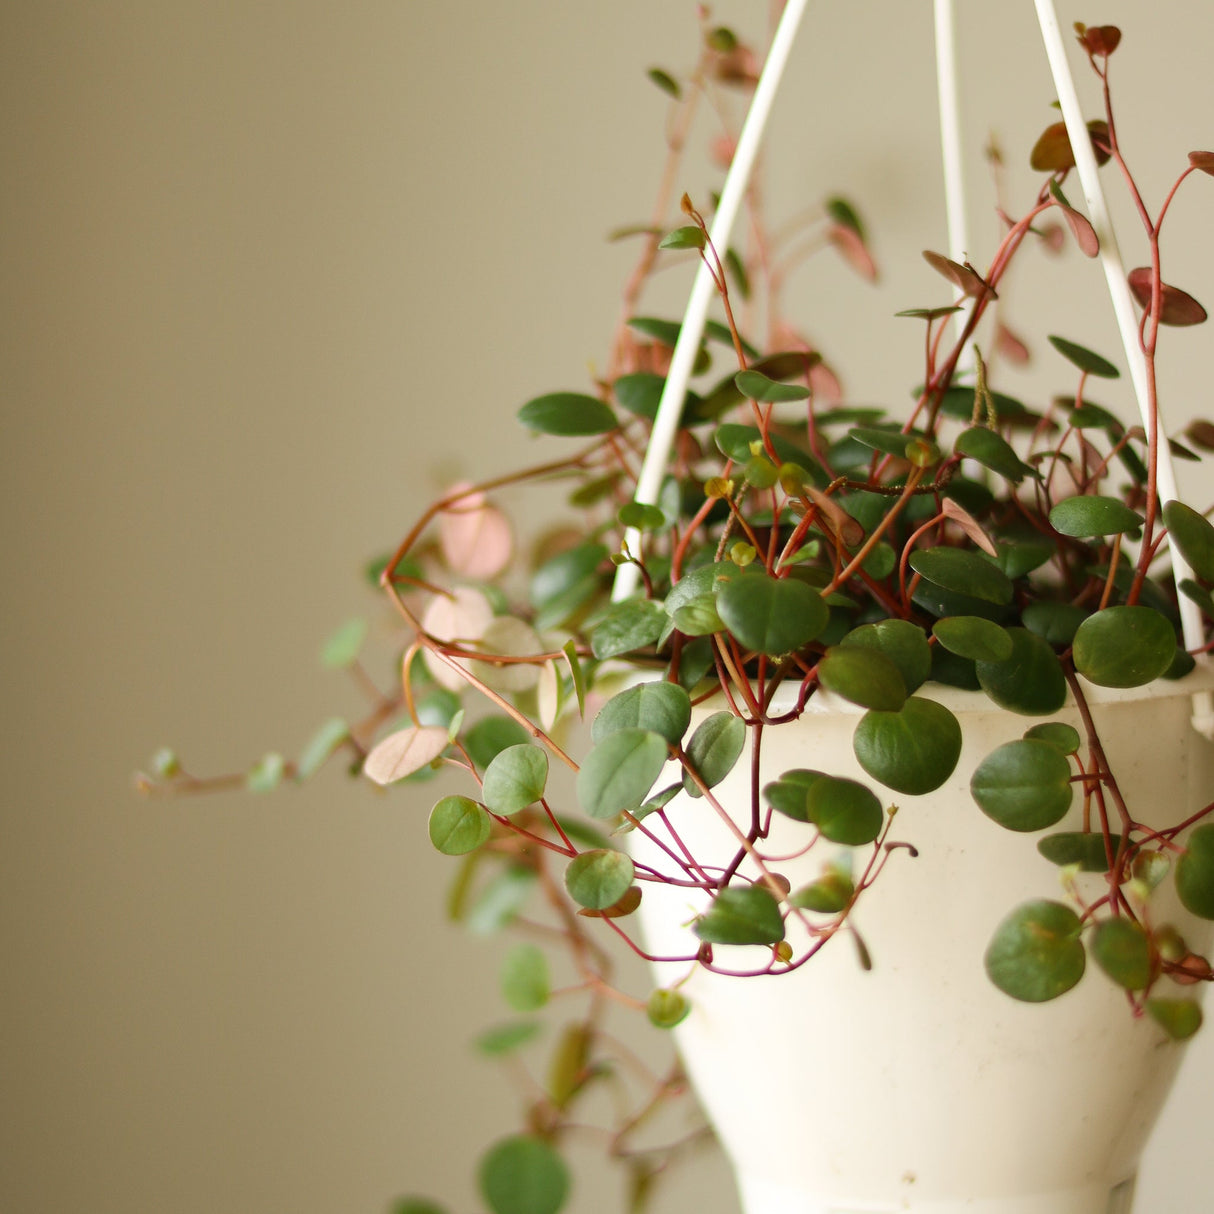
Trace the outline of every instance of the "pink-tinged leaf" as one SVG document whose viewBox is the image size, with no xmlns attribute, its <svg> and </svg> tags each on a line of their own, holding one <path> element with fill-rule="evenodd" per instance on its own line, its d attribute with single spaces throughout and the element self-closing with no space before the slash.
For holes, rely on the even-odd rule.
<svg viewBox="0 0 1214 1214">
<path fill-rule="evenodd" d="M 634 223 L 622 225 L 611 230 L 606 237 L 609 242 L 615 242 L 640 235 L 650 236 L 661 235 L 664 230 L 661 226 L 645 223 Z"/>
<path fill-rule="evenodd" d="M 537 704 L 540 723 L 545 730 L 551 730 L 556 721 L 561 708 L 560 682 L 555 661 L 548 661 L 539 669 L 537 688 Z"/>
<path fill-rule="evenodd" d="M 732 49 L 725 53 L 716 53 L 713 68 L 714 77 L 721 82 L 751 89 L 757 85 L 759 77 L 759 68 L 757 59 L 752 49 L 738 42 Z"/>
<path fill-rule="evenodd" d="M 994 543 L 973 516 L 951 498 L 944 498 L 942 505 L 942 511 L 945 516 L 960 527 L 965 534 L 980 548 L 990 556 L 997 557 L 998 552 Z"/>
<path fill-rule="evenodd" d="M 1066 238 L 1063 226 L 1055 222 L 1046 222 L 1033 229 L 1041 240 L 1047 252 L 1054 254 L 1060 253 L 1065 245 Z"/>
<path fill-rule="evenodd" d="M 737 140 L 731 136 L 723 134 L 712 140 L 710 147 L 710 154 L 714 163 L 727 170 L 732 163 L 737 147 Z"/>
<path fill-rule="evenodd" d="M 1099 252 L 1099 241 L 1095 231 L 1088 219 L 1070 206 L 1056 182 L 1050 182 L 1050 190 L 1056 204 L 1061 210 L 1079 248 L 1087 257 L 1096 257 Z"/>
<path fill-rule="evenodd" d="M 998 353 L 1009 362 L 1015 365 L 1024 365 L 1030 361 L 1030 353 L 1028 347 L 1022 339 L 1004 324 L 1001 322 L 996 325 L 995 338 L 995 348 Z"/>
<path fill-rule="evenodd" d="M 822 360 L 814 364 L 809 373 L 810 386 L 817 401 L 830 405 L 842 403 L 844 394 L 840 380 L 830 365 Z"/>
<path fill-rule="evenodd" d="M 404 778 L 424 768 L 440 756 L 449 744 L 447 729 L 436 726 L 411 726 L 390 735 L 375 746 L 366 758 L 363 770 L 365 775 L 380 785 L 387 785 Z"/>
<path fill-rule="evenodd" d="M 1087 123 L 1087 127 L 1098 167 L 1102 166 L 1112 158 L 1112 145 L 1108 123 L 1103 120 L 1094 120 Z"/>
<path fill-rule="evenodd" d="M 439 641 L 454 642 L 464 647 L 474 646 L 483 636 L 493 620 L 493 611 L 488 599 L 480 592 L 470 587 L 458 587 L 448 596 L 435 594 L 421 620 L 424 631 Z M 430 650 L 426 648 L 424 655 L 427 668 L 438 684 L 449 690 L 460 690 L 466 683 L 454 669 Z"/>
<path fill-rule="evenodd" d="M 1189 326 L 1203 323 L 1207 318 L 1206 309 L 1193 297 L 1179 288 L 1161 283 L 1161 302 L 1159 320 L 1161 324 L 1176 326 Z M 1150 267 L 1138 267 L 1131 271 L 1127 277 L 1131 291 L 1139 304 L 1146 310 L 1151 308 L 1153 275 Z"/>
<path fill-rule="evenodd" d="M 1184 432 L 1189 441 L 1194 445 L 1208 451 L 1214 451 L 1214 422 L 1202 419 L 1198 419 L 1190 423 L 1186 428 Z"/>
<path fill-rule="evenodd" d="M 1035 144 L 1030 156 L 1030 167 L 1036 171 L 1055 173 L 1066 171 L 1074 167 L 1075 161 L 1065 122 L 1058 122 L 1047 127 Z M 1107 123 L 1101 120 L 1093 120 L 1087 126 L 1098 166 L 1110 160 L 1111 150 Z"/>
<path fill-rule="evenodd" d="M 1108 57 L 1117 48 L 1121 39 L 1121 31 L 1118 27 L 1111 25 L 1092 27 L 1086 27 L 1081 23 L 1076 23 L 1075 28 L 1080 42 L 1091 55 Z"/>
<path fill-rule="evenodd" d="M 1075 163 L 1065 122 L 1058 122 L 1048 126 L 1038 139 L 1032 150 L 1030 157 L 1030 165 L 1033 170 L 1047 172 L 1059 172 L 1073 168 Z"/>
<path fill-rule="evenodd" d="M 851 227 L 835 223 L 828 232 L 829 241 L 849 265 L 862 277 L 871 282 L 875 282 L 878 276 L 875 264 L 861 236 Z"/>
<path fill-rule="evenodd" d="M 958 263 L 930 250 L 924 250 L 923 256 L 930 266 L 961 290 L 965 295 L 980 299 L 989 295 L 992 299 L 998 297 L 994 291 L 971 266 Z"/>
<path fill-rule="evenodd" d="M 804 491 L 818 508 L 820 520 L 832 530 L 847 547 L 857 547 L 863 542 L 865 533 L 861 524 L 844 510 L 836 501 L 811 485 L 804 485 Z"/>
<path fill-rule="evenodd" d="M 1214 175 L 1214 152 L 1198 150 L 1189 153 L 1188 158 L 1191 166 L 1208 174 Z"/>
<path fill-rule="evenodd" d="M 490 580 L 507 566 L 512 556 L 513 540 L 509 522 L 497 508 L 489 504 L 482 493 L 469 493 L 440 515 L 438 521 L 440 544 L 445 561 L 453 572 L 475 580 Z M 470 487 L 464 483 L 452 486 L 449 496 L 465 491 Z"/>
</svg>

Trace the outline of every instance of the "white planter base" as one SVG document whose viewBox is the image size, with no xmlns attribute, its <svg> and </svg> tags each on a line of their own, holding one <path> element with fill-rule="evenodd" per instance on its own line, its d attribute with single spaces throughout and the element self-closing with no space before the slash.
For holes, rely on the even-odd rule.
<svg viewBox="0 0 1214 1214">
<path fill-rule="evenodd" d="M 1145 1017 L 1133 1018 L 1124 995 L 1090 962 L 1084 979 L 1062 998 L 1039 1006 L 1017 1003 L 996 990 L 983 973 L 983 953 L 999 920 L 1029 898 L 1067 899 L 1057 869 L 1036 852 L 1036 835 L 1016 835 L 987 820 L 968 795 L 972 769 L 997 745 L 1021 736 L 1035 721 L 997 710 L 981 695 L 935 688 L 920 692 L 942 700 L 960 717 L 966 742 L 956 772 L 944 788 L 921 798 L 885 793 L 899 808 L 891 838 L 912 842 L 920 855 L 897 851 L 854 915 L 872 957 L 872 972 L 862 971 L 850 932 L 842 932 L 803 968 L 786 975 L 737 980 L 698 970 L 685 986 L 694 1010 L 676 1032 L 688 1072 L 736 1170 L 748 1214 L 1129 1214 L 1137 1161 L 1184 1052 Z M 1192 690 L 1211 685 L 1208 673 L 1121 694 L 1093 688 L 1089 699 L 1115 774 L 1133 812 L 1153 826 L 1175 822 L 1207 802 L 1214 783 L 1212 747 L 1191 728 Z M 802 721 L 765 732 L 763 783 L 794 767 L 819 768 L 873 783 L 853 760 L 850 737 L 859 711 L 817 696 Z M 704 900 L 682 888 L 647 886 L 639 913 L 649 951 L 673 957 L 696 951 L 689 924 Z M 698 860 L 725 864 L 737 845 L 703 799 L 674 803 L 670 818 Z M 1152 901 L 1157 922 L 1174 922 L 1197 951 L 1207 948 L 1211 928 L 1180 909 L 1168 882 Z M 832 850 L 819 844 L 806 856 L 771 864 L 797 888 L 817 877 Z M 805 842 L 805 826 L 779 819 L 765 848 L 771 855 L 792 854 Z M 723 804 L 749 808 L 749 766 L 745 755 L 718 793 Z M 716 948 L 716 961 L 742 970 L 764 964 L 758 948 Z M 658 964 L 658 982 L 668 985 L 687 977 L 687 964 Z M 1155 994 L 1201 996 L 1201 988 L 1162 983 Z M 638 839 L 633 852 L 656 866 L 664 859 Z M 1083 877 L 1088 897 L 1098 896 L 1103 877 Z M 1079 827 L 1079 797 L 1069 817 L 1055 829 Z M 1054 717 L 1078 724 L 1078 712 L 1069 706 Z"/>
<path fill-rule="evenodd" d="M 748 1177 L 740 1171 L 736 1177 L 745 1214 L 901 1214 L 909 1208 L 920 1214 L 1129 1214 L 1133 1205 L 1134 1179 L 1130 1178 L 1111 1190 L 1103 1184 L 1026 1196 L 985 1199 L 932 1200 L 905 1205 L 840 1204 L 808 1198 L 801 1188 Z"/>
</svg>

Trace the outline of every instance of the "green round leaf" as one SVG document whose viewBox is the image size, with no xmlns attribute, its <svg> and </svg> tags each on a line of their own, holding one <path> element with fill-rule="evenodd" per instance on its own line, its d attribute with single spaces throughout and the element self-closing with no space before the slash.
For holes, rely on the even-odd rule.
<svg viewBox="0 0 1214 1214">
<path fill-rule="evenodd" d="M 652 372 L 638 372 L 617 377 L 612 386 L 614 394 L 619 404 L 633 414 L 652 421 L 656 418 L 665 384 L 665 378 Z"/>
<path fill-rule="evenodd" d="M 676 990 L 658 988 L 652 992 L 647 1002 L 647 1012 L 649 1020 L 655 1027 L 667 1029 L 675 1027 L 685 1019 L 692 1009 L 690 1003 L 682 993 Z"/>
<path fill-rule="evenodd" d="M 306 745 L 296 765 L 296 775 L 301 780 L 310 779 L 350 737 L 348 724 L 341 718 L 334 717 L 328 720 L 319 728 Z"/>
<path fill-rule="evenodd" d="M 897 567 L 897 555 L 891 545 L 882 541 L 875 546 L 864 561 L 862 567 L 865 573 L 874 580 L 881 581 L 890 576 Z"/>
<path fill-rule="evenodd" d="M 1202 1009 L 1194 999 L 1160 998 L 1147 999 L 1146 1010 L 1173 1040 L 1181 1041 L 1190 1038 L 1200 1029 L 1203 1019 Z"/>
<path fill-rule="evenodd" d="M 658 247 L 665 250 L 696 249 L 704 249 L 706 242 L 706 236 L 703 229 L 695 225 L 686 225 L 675 229 L 670 232 L 660 240 Z"/>
<path fill-rule="evenodd" d="M 591 634 L 591 647 L 595 658 L 604 661 L 654 644 L 662 633 L 666 619 L 662 606 L 653 600 L 637 598 L 616 603 L 611 606 Z"/>
<path fill-rule="evenodd" d="M 1022 739 L 1001 745 L 980 763 L 971 779 L 971 794 L 983 812 L 1006 829 L 1023 832 L 1036 831 L 1055 824 L 1065 815 L 1072 801 L 1071 768 L 1066 756 L 1056 747 L 1047 742 L 1034 739 Z"/>
<path fill-rule="evenodd" d="M 965 594 L 1002 606 L 1012 602 L 1013 588 L 1011 581 L 995 563 L 966 548 L 936 547 L 913 552 L 909 559 L 910 567 L 926 580 L 944 589 Z"/>
<path fill-rule="evenodd" d="M 638 728 L 659 734 L 672 744 L 678 745 L 689 726 L 691 717 L 691 703 L 689 694 L 680 686 L 666 682 L 647 682 L 627 689 L 612 697 L 595 717 L 591 729 L 592 739 L 596 744 L 612 733 L 624 728 Z"/>
<path fill-rule="evenodd" d="M 764 455 L 751 457 L 745 464 L 742 470 L 743 477 L 750 486 L 756 489 L 764 490 L 772 488 L 777 482 L 779 478 L 778 468 L 771 460 Z"/>
<path fill-rule="evenodd" d="M 1073 727 L 1063 722 L 1045 722 L 1034 726 L 1025 732 L 1025 738 L 1041 740 L 1054 746 L 1064 754 L 1074 754 L 1079 750 L 1081 743 L 1080 733 Z"/>
<path fill-rule="evenodd" d="M 711 635 L 724 630 L 726 625 L 717 612 L 715 596 L 707 594 L 699 598 L 684 602 L 673 611 L 672 620 L 676 629 L 689 637 L 699 637 Z"/>
<path fill-rule="evenodd" d="M 1172 863 L 1167 853 L 1160 851 L 1141 851 L 1133 858 L 1132 871 L 1134 879 L 1142 883 L 1150 890 L 1156 889 L 1171 871 Z M 1114 843 L 1119 843 L 1120 836 L 1114 836 Z"/>
<path fill-rule="evenodd" d="M 1081 370 L 1098 377 L 1111 379 L 1118 378 L 1120 373 L 1116 366 L 1101 356 L 1078 344 L 1051 334 L 1048 339 L 1056 350 Z"/>
<path fill-rule="evenodd" d="M 923 629 L 909 621 L 891 619 L 857 627 L 846 634 L 840 642 L 841 647 L 859 646 L 877 651 L 894 663 L 902 677 L 907 695 L 912 693 L 927 680 L 931 672 L 931 649 Z"/>
<path fill-rule="evenodd" d="M 697 937 L 708 943 L 773 945 L 783 940 L 785 932 L 783 920 L 776 900 L 766 888 L 756 885 L 743 887 L 728 887 L 718 893 L 707 911 L 696 923 L 694 930 Z"/>
<path fill-rule="evenodd" d="M 565 1204 L 570 1185 L 568 1170 L 562 1159 L 546 1142 L 528 1134 L 508 1137 L 494 1145 L 482 1159 L 479 1169 L 479 1180 L 481 1193 L 493 1214 L 556 1214 Z"/>
<path fill-rule="evenodd" d="M 660 775 L 668 756 L 666 740 L 659 734 L 638 728 L 625 728 L 610 734 L 594 747 L 585 758 L 577 777 L 576 788 L 579 801 L 590 816 L 602 820 L 609 819 L 622 812 L 638 809 Z"/>
<path fill-rule="evenodd" d="M 1033 634 L 1040 637 L 1051 646 L 1069 646 L 1073 640 L 1079 626 L 1090 613 L 1082 608 L 1071 604 L 1045 601 L 1041 601 L 1028 604 L 1022 611 L 1021 618 L 1024 627 Z"/>
<path fill-rule="evenodd" d="M 344 668 L 352 665 L 357 659 L 369 630 L 369 623 L 364 618 L 354 618 L 343 624 L 326 642 L 321 651 L 321 661 L 324 666 L 331 668 Z"/>
<path fill-rule="evenodd" d="M 597 542 L 583 542 L 552 557 L 539 566 L 531 577 L 529 592 L 532 604 L 538 609 L 549 608 L 553 603 L 576 600 L 578 591 L 591 592 L 597 583 L 597 574 L 610 554 L 607 547 Z"/>
<path fill-rule="evenodd" d="M 834 914 L 841 912 L 848 906 L 855 892 L 852 880 L 845 873 L 831 869 L 816 880 L 792 894 L 788 900 L 791 906 L 816 912 Z"/>
<path fill-rule="evenodd" d="M 860 425 L 851 427 L 848 432 L 848 438 L 866 447 L 900 458 L 906 458 L 909 444 L 917 440 L 922 440 L 926 437 L 917 431 L 905 434 L 897 425 L 885 426 L 866 426 Z"/>
<path fill-rule="evenodd" d="M 780 813 L 797 821 L 809 822 L 808 791 L 817 781 L 827 778 L 825 773 L 815 770 L 795 769 L 786 772 L 777 780 L 765 786 L 762 791 L 769 804 Z"/>
<path fill-rule="evenodd" d="M 547 780 L 549 765 L 547 753 L 537 745 L 525 743 L 510 746 L 498 753 L 488 766 L 483 776 L 482 797 L 485 805 L 493 812 L 502 815 L 514 814 L 534 803 L 543 796 Z"/>
<path fill-rule="evenodd" d="M 868 787 L 856 781 L 827 775 L 814 782 L 807 792 L 806 801 L 809 820 L 816 825 L 824 838 L 843 845 L 856 846 L 871 842 L 877 838 L 884 823 L 884 814 L 881 802 Z"/>
<path fill-rule="evenodd" d="M 1172 501 L 1165 504 L 1163 511 L 1171 542 L 1178 548 L 1197 576 L 1205 582 L 1214 582 L 1214 526 L 1201 514 L 1179 501 Z"/>
<path fill-rule="evenodd" d="M 715 595 L 716 579 L 736 573 L 736 568 L 731 562 L 724 561 L 716 563 L 702 565 L 684 573 L 680 580 L 673 585 L 666 597 L 663 606 L 668 615 L 673 617 L 677 609 L 706 595 Z"/>
<path fill-rule="evenodd" d="M 745 463 L 751 456 L 753 443 L 762 442 L 763 437 L 757 427 L 733 423 L 721 424 L 714 433 L 714 443 L 723 454 L 738 463 Z M 782 462 L 794 463 L 804 468 L 817 467 L 812 455 L 778 433 L 769 433 L 768 440 Z"/>
<path fill-rule="evenodd" d="M 1085 953 L 1080 937 L 1081 921 L 1069 907 L 1053 901 L 1039 900 L 1023 904 L 1004 919 L 996 930 L 985 956 L 985 971 L 996 986 L 1014 999 L 1026 1002 L 1044 1002 L 1060 996 L 1078 983 L 1085 970 Z"/>
<path fill-rule="evenodd" d="M 944 648 L 961 657 L 976 661 L 999 662 L 1009 660 L 1013 653 L 1013 642 L 1006 630 L 992 621 L 976 616 L 952 616 L 938 620 L 933 627 L 933 635 Z"/>
<path fill-rule="evenodd" d="M 592 850 L 575 857 L 567 867 L 565 874 L 566 889 L 575 902 L 589 910 L 605 910 L 615 905 L 631 887 L 635 872 L 632 860 L 625 854 L 616 850 Z"/>
<path fill-rule="evenodd" d="M 830 648 L 818 665 L 819 680 L 824 687 L 850 701 L 864 707 L 888 711 L 898 711 L 907 698 L 906 682 L 896 664 L 881 651 L 860 645 L 845 645 Z"/>
<path fill-rule="evenodd" d="M 586 1082 L 589 1076 L 588 1064 L 590 1053 L 592 1029 L 587 1024 L 574 1022 L 566 1026 L 550 1059 L 547 1078 L 548 1092 L 557 1109 L 564 1109 Z"/>
<path fill-rule="evenodd" d="M 1214 618 L 1214 597 L 1206 589 L 1190 578 L 1183 578 L 1179 585 L 1180 590 L 1191 600 L 1196 603 L 1207 617 Z"/>
<path fill-rule="evenodd" d="M 481 770 L 485 770 L 499 753 L 511 746 L 527 744 L 530 736 L 520 723 L 510 717 L 495 714 L 483 718 L 470 727 L 462 736 L 462 741 L 473 763 Z"/>
<path fill-rule="evenodd" d="M 787 402 L 805 400 L 811 395 L 809 389 L 803 385 L 787 384 L 776 381 L 756 370 L 746 370 L 737 373 L 734 378 L 735 385 L 746 399 L 764 402 Z"/>
<path fill-rule="evenodd" d="M 394 1202 L 390 1209 L 390 1214 L 449 1214 L 446 1208 L 426 1199 L 414 1197 L 403 1197 Z"/>
<path fill-rule="evenodd" d="M 475 851 L 489 839 L 492 829 L 492 820 L 481 805 L 464 796 L 453 795 L 442 798 L 434 807 L 429 818 L 428 828 L 430 840 L 436 849 L 443 854 L 455 856 Z"/>
<path fill-rule="evenodd" d="M 515 1021 L 495 1026 L 481 1033 L 475 1040 L 476 1049 L 489 1056 L 499 1056 L 512 1053 L 536 1038 L 542 1030 L 542 1023 L 532 1020 L 530 1021 Z"/>
<path fill-rule="evenodd" d="M 1037 849 L 1044 858 L 1061 867 L 1077 864 L 1081 871 L 1101 873 L 1109 871 L 1109 863 L 1104 836 L 1099 833 L 1075 831 L 1066 831 L 1045 836 L 1038 841 Z M 1120 845 L 1120 835 L 1110 837 L 1110 846 L 1114 857 Z"/>
<path fill-rule="evenodd" d="M 651 67 L 646 73 L 649 79 L 663 91 L 676 100 L 680 99 L 682 91 L 680 85 L 669 73 L 658 67 Z"/>
<path fill-rule="evenodd" d="M 537 397 L 525 404 L 518 412 L 519 420 L 534 431 L 558 436 L 575 437 L 589 436 L 607 433 L 617 428 L 617 421 L 610 407 L 596 398 L 581 393 L 561 392 Z"/>
<path fill-rule="evenodd" d="M 997 604 L 971 594 L 947 590 L 922 577 L 913 582 L 911 595 L 913 603 L 928 614 L 938 618 L 963 615 L 974 615 L 1000 622 L 1011 615 L 1010 604 Z"/>
<path fill-rule="evenodd" d="M 1067 690 L 1064 674 L 1056 654 L 1042 638 L 1022 628 L 1010 628 L 1006 631 L 1013 641 L 1012 657 L 999 663 L 977 662 L 975 668 L 982 688 L 990 699 L 1000 707 L 1026 715 L 1050 715 L 1060 710 L 1066 700 Z"/>
<path fill-rule="evenodd" d="M 745 747 L 746 728 L 742 720 L 725 709 L 706 718 L 697 728 L 689 741 L 685 752 L 690 765 L 709 788 L 719 783 L 732 769 Z M 683 783 L 686 791 L 693 797 L 702 795 L 701 791 L 688 774 L 684 773 Z"/>
<path fill-rule="evenodd" d="M 666 525 L 666 516 L 658 506 L 633 501 L 628 503 L 617 512 L 617 519 L 623 527 L 633 527 L 642 532 L 659 530 Z"/>
<path fill-rule="evenodd" d="M 466 906 L 466 890 L 457 888 L 451 910 L 451 917 L 458 921 L 463 921 L 472 934 L 483 936 L 491 935 L 513 922 L 533 892 L 538 880 L 533 870 L 513 864 L 500 869 L 477 895 L 471 906 Z"/>
<path fill-rule="evenodd" d="M 1079 538 L 1099 537 L 1136 531 L 1142 526 L 1142 517 L 1117 498 L 1092 495 L 1069 497 L 1057 503 L 1050 511 L 1049 520 L 1052 527 L 1061 534 Z"/>
<path fill-rule="evenodd" d="M 1134 991 L 1146 989 L 1152 977 L 1151 950 L 1147 935 L 1139 925 L 1124 917 L 1106 919 L 1097 926 L 1089 947 L 1092 956 L 1112 981 L 1128 990 Z"/>
<path fill-rule="evenodd" d="M 538 1010 L 549 1001 L 550 987 L 547 958 L 543 950 L 533 944 L 526 943 L 513 946 L 504 957 L 500 974 L 500 983 L 503 996 L 508 1004 L 516 1011 L 527 1012 Z"/>
<path fill-rule="evenodd" d="M 921 795 L 938 789 L 949 778 L 956 766 L 962 746 L 961 728 L 955 716 L 945 707 L 931 700 L 911 696 L 899 712 L 868 711 L 857 725 L 853 738 L 853 749 L 858 760 L 866 772 L 888 788 L 912 795 Z"/>
<path fill-rule="evenodd" d="M 1176 863 L 1175 879 L 1177 891 L 1185 908 L 1203 919 L 1214 920 L 1214 824 L 1205 824 L 1195 828 L 1185 843 L 1185 850 Z"/>
<path fill-rule="evenodd" d="M 1076 670 L 1096 685 L 1120 688 L 1144 685 L 1165 674 L 1171 666 L 1176 653 L 1176 637 L 1171 623 L 1153 608 L 1138 605 L 1128 606 L 1108 607 L 1086 618 L 1076 632 L 1073 644 L 1073 659 Z"/>
<path fill-rule="evenodd" d="M 955 452 L 979 463 L 1016 484 L 1021 483 L 1026 476 L 1036 476 L 1034 469 L 1022 461 L 1008 442 L 996 432 L 983 426 L 974 426 L 963 432 L 957 439 L 954 445 Z"/>
<path fill-rule="evenodd" d="M 1055 549 L 1052 544 L 1029 542 L 1006 543 L 996 542 L 997 562 L 1007 576 L 1014 580 L 1024 576 L 1045 564 L 1053 556 Z"/>
<path fill-rule="evenodd" d="M 762 573 L 737 575 L 721 581 L 717 596 L 717 610 L 729 631 L 746 649 L 774 655 L 795 651 L 819 634 L 829 622 L 829 609 L 818 592 L 805 582 L 792 578 L 774 578 Z"/>
</svg>

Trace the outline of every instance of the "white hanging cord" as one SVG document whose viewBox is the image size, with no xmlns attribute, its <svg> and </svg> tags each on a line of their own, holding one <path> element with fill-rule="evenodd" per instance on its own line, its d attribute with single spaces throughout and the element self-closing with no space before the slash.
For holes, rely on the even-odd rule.
<svg viewBox="0 0 1214 1214">
<path fill-rule="evenodd" d="M 708 310 L 716 286 L 708 266 L 701 261 L 685 313 L 638 480 L 635 502 L 655 505 L 666 472 L 695 358 L 700 346 Z M 710 232 L 711 243 L 719 252 L 727 249 L 732 227 L 745 195 L 771 108 L 808 0 L 789 0 L 778 24 L 726 178 Z M 626 599 L 634 592 L 639 580 L 639 568 L 630 562 L 617 569 L 612 595 L 613 602 Z M 630 552 L 639 552 L 640 532 L 630 528 L 625 532 L 625 544 Z"/>
<path fill-rule="evenodd" d="M 1150 430 L 1149 392 L 1145 357 L 1139 343 L 1138 322 L 1123 263 L 1101 185 L 1096 160 L 1075 87 L 1052 0 L 1035 0 L 1039 23 L 1089 215 L 1100 242 L 1100 256 L 1144 428 Z M 1160 440 L 1157 444 L 1157 485 L 1162 502 L 1179 498 L 1174 467 L 1160 415 L 1159 420 Z M 1178 590 L 1179 608 L 1184 646 L 1197 651 L 1205 643 L 1199 607 Z M 1195 697 L 1195 719 L 1204 718 L 1204 730 L 1214 729 L 1214 707 L 1207 692 Z M 1173 544 L 1169 551 L 1175 583 L 1193 576 L 1193 571 Z"/>
<path fill-rule="evenodd" d="M 950 259 L 963 264 L 969 253 L 966 203 L 964 182 L 957 53 L 955 42 L 955 21 L 953 0 L 934 0 L 937 87 L 949 252 Z M 967 295 L 961 301 L 962 311 L 955 314 L 953 321 L 955 334 L 960 339 L 976 301 Z M 976 363 L 971 342 L 962 351 L 956 367 L 961 372 L 971 371 Z"/>
</svg>

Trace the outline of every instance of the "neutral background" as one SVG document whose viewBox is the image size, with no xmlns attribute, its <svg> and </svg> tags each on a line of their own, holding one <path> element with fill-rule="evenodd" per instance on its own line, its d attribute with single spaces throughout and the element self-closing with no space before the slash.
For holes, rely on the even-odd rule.
<svg viewBox="0 0 1214 1214">
<path fill-rule="evenodd" d="M 539 391 L 581 387 L 602 359 L 632 250 L 603 240 L 613 225 L 645 218 L 662 150 L 663 99 L 642 72 L 691 64 L 697 25 L 691 0 L 370 3 L 12 0 L 0 6 L 0 350 L 5 798 L 0 833 L 0 1207 L 15 1214 L 212 1214 L 216 1211 L 382 1214 L 394 1194 L 423 1190 L 476 1210 L 469 1163 L 510 1118 L 516 1100 L 504 1076 L 470 1057 L 468 1037 L 501 1014 L 492 952 L 443 926 L 440 895 L 450 867 L 425 842 L 426 794 L 382 796 L 332 770 L 302 791 L 164 803 L 135 798 L 130 775 L 159 744 L 173 743 L 199 771 L 241 768 L 269 747 L 294 751 L 324 717 L 354 709 L 351 692 L 313 656 L 334 625 L 375 605 L 359 579 L 363 560 L 391 547 L 430 492 L 455 472 L 479 475 L 544 454 L 512 420 L 516 407 Z M 886 277 L 878 294 L 826 264 L 802 282 L 808 326 L 835 355 L 858 398 L 899 402 L 914 379 L 918 332 L 892 312 L 945 299 L 918 251 L 943 245 L 928 0 L 855 0 L 814 6 L 771 134 L 772 207 L 785 215 L 833 190 L 852 194 L 869 220 Z M 1062 19 L 1122 23 L 1127 39 L 1116 60 L 1126 141 L 1155 202 L 1190 148 L 1214 144 L 1214 8 L 1204 0 L 1108 1 L 1091 9 L 1060 3 Z M 978 263 L 995 232 L 980 147 L 993 129 L 1009 154 L 1011 199 L 1025 198 L 1023 165 L 1053 96 L 1029 4 L 967 0 L 961 28 Z M 1140 1212 L 1200 1214 L 1214 1180 L 1208 1137 L 1214 1033 L 1204 1035 L 1143 1169 Z M 1073 254 L 1041 272 L 1050 313 L 1037 320 L 1030 278 L 1010 314 L 1023 330 L 1054 331 L 1117 353 L 1097 271 Z M 1214 183 L 1201 178 L 1177 203 L 1173 278 L 1209 302 L 1214 293 Z M 1209 408 L 1207 330 L 1167 335 L 1166 409 L 1174 423 Z M 663 1208 L 729 1214 L 737 1208 L 720 1162 L 711 1160 Z M 762 41 L 766 3 L 719 3 L 717 14 Z M 614 1209 L 599 1180 L 582 1178 L 575 1210 Z M 666 275 L 671 300 L 687 290 L 687 270 Z M 1102 400 L 1126 409 L 1129 393 L 1118 384 Z"/>
</svg>

